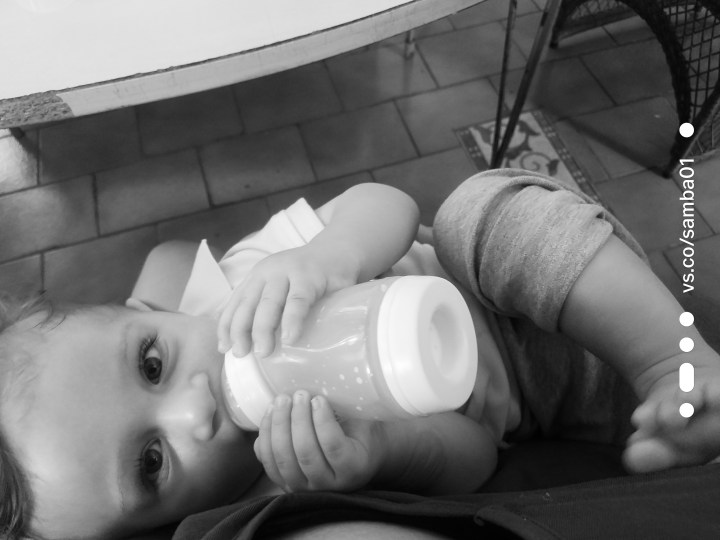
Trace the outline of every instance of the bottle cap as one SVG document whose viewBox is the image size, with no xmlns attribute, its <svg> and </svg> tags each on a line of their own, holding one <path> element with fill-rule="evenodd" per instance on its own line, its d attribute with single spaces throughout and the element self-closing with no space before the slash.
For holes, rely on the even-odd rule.
<svg viewBox="0 0 720 540">
<path fill-rule="evenodd" d="M 243 429 L 257 431 L 263 417 L 274 398 L 274 394 L 260 370 L 257 360 L 252 352 L 238 359 L 230 350 L 225 356 L 222 374 L 222 389 L 226 406 L 234 423 Z"/>
<path fill-rule="evenodd" d="M 387 386 L 398 404 L 409 413 L 420 416 L 457 409 L 468 399 L 474 386 L 477 369 L 477 344 L 471 314 L 461 294 L 453 284 L 443 278 L 432 276 L 404 276 L 393 281 L 384 295 L 379 311 L 377 339 L 378 355 Z"/>
</svg>

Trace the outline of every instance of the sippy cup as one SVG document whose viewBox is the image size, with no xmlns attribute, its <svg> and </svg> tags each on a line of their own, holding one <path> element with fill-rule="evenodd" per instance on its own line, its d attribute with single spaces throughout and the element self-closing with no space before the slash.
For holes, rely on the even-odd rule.
<svg viewBox="0 0 720 540">
<path fill-rule="evenodd" d="M 279 343 L 271 355 L 259 360 L 251 353 L 241 358 L 235 357 L 231 351 L 226 354 L 222 374 L 223 397 L 234 422 L 243 429 L 257 430 L 264 414 L 276 395 L 303 389 L 314 395 L 325 395 L 338 417 L 383 420 L 421 416 L 457 409 L 468 399 L 474 385 L 477 368 L 477 344 L 470 312 L 461 294 L 453 284 L 443 278 L 431 276 L 404 276 L 374 280 L 336 291 L 319 300 L 310 310 L 298 340 L 292 346 Z"/>
</svg>

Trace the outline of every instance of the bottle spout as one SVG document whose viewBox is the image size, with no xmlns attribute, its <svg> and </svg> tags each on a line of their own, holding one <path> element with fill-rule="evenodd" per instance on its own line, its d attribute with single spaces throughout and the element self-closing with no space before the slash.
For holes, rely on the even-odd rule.
<svg viewBox="0 0 720 540">
<path fill-rule="evenodd" d="M 268 384 L 259 366 L 256 358 L 252 353 L 240 358 L 233 355 L 232 350 L 226 354 L 221 376 L 223 400 L 233 422 L 242 429 L 250 431 L 258 431 L 263 416 L 274 399 L 274 394 Z"/>
</svg>

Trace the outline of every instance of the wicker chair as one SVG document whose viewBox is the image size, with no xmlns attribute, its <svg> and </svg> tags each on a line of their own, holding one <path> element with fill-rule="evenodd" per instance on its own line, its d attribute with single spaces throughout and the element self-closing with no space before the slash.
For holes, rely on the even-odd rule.
<svg viewBox="0 0 720 540">
<path fill-rule="evenodd" d="M 720 141 L 718 132 L 720 91 L 719 77 L 720 65 L 720 0 L 563 0 L 553 30 L 550 46 L 556 46 L 561 38 L 595 27 L 636 15 L 640 16 L 654 33 L 662 47 L 669 67 L 676 99 L 676 108 L 680 123 L 688 122 L 694 125 L 695 131 L 692 137 L 686 139 L 677 132 L 671 152 L 671 157 L 663 172 L 668 177 L 679 164 L 679 159 L 689 156 L 699 156 L 716 150 Z"/>
</svg>

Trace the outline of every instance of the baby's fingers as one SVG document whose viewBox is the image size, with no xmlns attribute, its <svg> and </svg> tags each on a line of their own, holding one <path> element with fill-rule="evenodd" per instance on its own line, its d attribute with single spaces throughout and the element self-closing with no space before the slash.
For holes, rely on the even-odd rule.
<svg viewBox="0 0 720 540">
<path fill-rule="evenodd" d="M 299 284 L 295 282 L 290 285 L 287 296 L 286 302 L 282 316 L 282 342 L 290 344 L 294 343 L 299 337 L 302 331 L 303 323 L 310 309 L 313 304 L 321 294 L 308 284 Z"/>
<path fill-rule="evenodd" d="M 293 445 L 291 421 L 291 410 L 292 406 L 291 399 L 286 395 L 281 395 L 276 398 L 273 408 L 270 426 L 270 439 L 274 464 L 286 487 L 293 491 L 306 486 L 307 481 L 298 463 Z"/>
<path fill-rule="evenodd" d="M 294 402 L 291 416 L 292 420 L 292 438 L 295 455 L 299 466 L 307 479 L 307 484 L 302 486 L 290 486 L 297 490 L 305 488 L 322 489 L 332 485 L 334 474 L 324 456 L 316 435 L 310 401 L 310 397 L 306 391 L 300 390 L 295 393 L 293 397 Z"/>
<path fill-rule="evenodd" d="M 257 305 L 260 299 L 263 289 L 262 284 L 245 284 L 233 292 L 231 297 L 223 308 L 218 321 L 218 340 L 220 352 L 225 353 L 232 347 L 234 354 L 240 358 L 250 352 L 252 346 L 251 331 Z"/>
<path fill-rule="evenodd" d="M 273 405 L 271 405 L 263 418 L 259 427 L 259 434 L 254 444 L 254 450 L 257 458 L 263 466 L 265 472 L 272 482 L 282 487 L 285 487 L 285 482 L 277 467 L 273 456 L 271 435 L 272 429 L 271 425 Z"/>
<path fill-rule="evenodd" d="M 333 471 L 338 471 L 342 469 L 347 462 L 352 460 L 354 451 L 353 444 L 343 431 L 326 399 L 321 396 L 315 396 L 312 400 L 312 407 L 313 419 L 318 442 L 322 450 L 326 460 Z"/>
<path fill-rule="evenodd" d="M 285 308 L 289 285 L 286 279 L 266 283 L 256 308 L 252 328 L 253 351 L 259 359 L 272 353 L 275 347 L 275 335 Z"/>
</svg>

